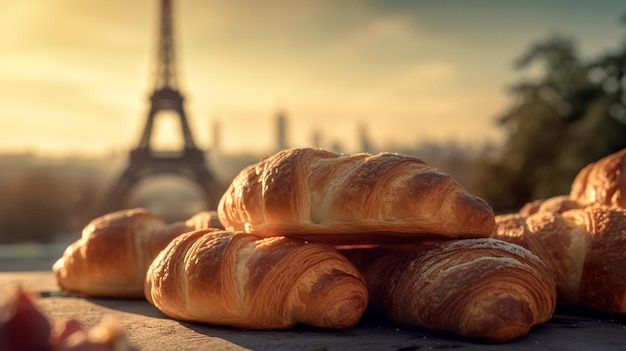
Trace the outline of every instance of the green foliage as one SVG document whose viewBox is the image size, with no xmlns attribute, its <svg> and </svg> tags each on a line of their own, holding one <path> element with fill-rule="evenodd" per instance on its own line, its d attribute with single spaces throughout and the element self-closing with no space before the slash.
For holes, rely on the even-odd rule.
<svg viewBox="0 0 626 351">
<path fill-rule="evenodd" d="M 515 105 L 498 119 L 498 124 L 506 131 L 507 139 L 496 158 L 484 158 L 479 164 L 481 171 L 477 184 L 478 192 L 491 204 L 496 212 L 513 212 L 529 201 L 569 193 L 572 180 L 585 165 L 611 153 L 626 148 L 626 80 L 624 74 L 626 67 L 626 45 L 620 50 L 590 62 L 582 62 L 571 39 L 554 37 L 531 47 L 516 63 L 519 70 L 529 70 L 540 64 L 541 76 L 533 81 L 525 80 L 513 86 L 511 91 L 516 100 Z"/>
</svg>

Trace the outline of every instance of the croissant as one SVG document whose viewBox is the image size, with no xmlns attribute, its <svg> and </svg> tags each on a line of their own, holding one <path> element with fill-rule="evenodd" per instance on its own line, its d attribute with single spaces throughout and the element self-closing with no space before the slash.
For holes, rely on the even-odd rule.
<svg viewBox="0 0 626 351">
<path fill-rule="evenodd" d="M 142 208 L 122 210 L 103 215 L 91 221 L 83 230 L 81 238 L 69 245 L 59 259 L 54 263 L 52 270 L 59 287 L 66 291 L 93 296 L 114 297 L 142 297 L 146 271 L 154 258 L 173 238 L 185 232 L 216 224 L 214 215 L 207 211 L 198 213 L 185 221 L 168 224 L 161 218 Z"/>
<path fill-rule="evenodd" d="M 450 176 L 435 169 L 421 159 L 392 153 L 341 155 L 318 149 L 306 148 L 295 148 L 281 151 L 265 158 L 241 171 L 232 182 L 218 204 L 218 216 L 226 229 L 245 232 L 260 236 L 288 235 L 294 237 L 332 244 L 359 244 L 408 241 L 434 236 L 449 238 L 476 237 L 488 237 L 494 226 L 494 216 L 492 208 L 483 200 L 470 194 Z"/>
<path fill-rule="evenodd" d="M 337 251 L 329 246 L 281 236 L 263 239 L 249 234 L 220 231 L 199 230 L 181 235 L 173 240 L 157 257 L 148 270 L 145 287 L 145 295 L 148 301 L 173 319 L 249 329 L 286 329 L 300 323 L 322 328 L 350 328 L 358 323 L 367 305 L 368 297 L 367 289 L 361 275 L 349 261 Z"/>
<path fill-rule="evenodd" d="M 626 208 L 626 148 L 589 164 L 579 172 L 572 183 L 570 194 L 571 198 L 583 204 L 590 205 L 602 205 Z"/>
<path fill-rule="evenodd" d="M 545 199 L 541 199 L 530 202 L 524 205 L 517 213 L 523 216 L 527 216 L 533 214 L 537 212 L 558 212 L 560 213 L 572 209 L 587 207 L 585 205 L 567 195 L 561 195 Z"/>
<path fill-rule="evenodd" d="M 582 209 L 573 209 L 562 213 L 548 212 L 539 212 L 527 217 L 516 214 L 501 215 L 496 217 L 497 224 L 492 237 L 520 244 L 533 252 L 546 264 L 556 279 L 559 304 L 578 304 L 602 311 L 626 314 L 626 255 L 624 251 L 626 244 L 626 209 L 603 206 L 589 206 Z"/>
<path fill-rule="evenodd" d="M 368 286 L 371 305 L 382 312 L 396 323 L 442 331 L 451 331 L 463 336 L 497 342 L 508 341 L 524 335 L 535 325 L 546 322 L 553 314 L 556 303 L 555 282 L 543 263 L 529 251 L 519 246 L 489 238 L 453 240 L 416 252 L 402 252 L 382 249 L 346 250 L 341 252 L 362 272 Z"/>
</svg>

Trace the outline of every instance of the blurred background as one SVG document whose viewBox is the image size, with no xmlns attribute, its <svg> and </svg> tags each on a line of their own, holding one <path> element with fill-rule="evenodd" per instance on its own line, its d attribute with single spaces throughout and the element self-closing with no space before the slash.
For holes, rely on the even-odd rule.
<svg viewBox="0 0 626 351">
<path fill-rule="evenodd" d="M 499 213 L 514 211 L 531 200 L 569 193 L 571 181 L 583 166 L 626 146 L 626 3 L 615 0 L 569 2 L 564 0 L 511 2 L 491 0 L 453 1 L 300 1 L 274 0 L 258 2 L 203 0 L 20 1 L 0 0 L 0 96 L 0 270 L 47 269 L 90 220 L 115 208 L 146 207 L 170 221 L 183 219 L 202 209 L 213 209 L 224 189 L 241 169 L 269 154 L 288 147 L 311 146 L 344 153 L 389 151 L 417 156 L 457 179 L 469 191 L 485 199 Z M 153 99 L 164 89 L 182 98 L 184 117 Z M 189 145 L 182 119 L 187 123 L 194 142 Z M 141 144 L 147 130 L 150 135 L 149 145 Z M 161 84 L 164 74 L 173 81 Z M 164 17 L 164 5 L 172 6 Z"/>
</svg>

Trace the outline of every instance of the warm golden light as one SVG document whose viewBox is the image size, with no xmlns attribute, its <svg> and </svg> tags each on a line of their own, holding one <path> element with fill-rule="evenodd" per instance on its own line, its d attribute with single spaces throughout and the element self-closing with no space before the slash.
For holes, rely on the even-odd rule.
<svg viewBox="0 0 626 351">
<path fill-rule="evenodd" d="M 423 141 L 478 143 L 501 140 L 501 133 L 493 121 L 510 103 L 505 89 L 513 80 L 512 61 L 532 43 L 558 30 L 578 38 L 584 54 L 605 50 L 622 34 L 616 17 L 619 4 L 611 1 L 592 10 L 566 2 L 567 12 L 554 5 L 538 3 L 462 2 L 453 4 L 434 2 L 372 3 L 360 0 L 342 1 L 276 1 L 253 3 L 196 0 L 175 2 L 175 32 L 180 88 L 185 95 L 188 118 L 201 148 L 214 146 L 211 127 L 218 122 L 221 127 L 220 149 L 225 152 L 270 152 L 275 144 L 274 121 L 278 110 L 287 111 L 289 140 L 292 146 L 310 146 L 317 131 L 324 146 L 341 145 L 345 151 L 358 151 L 358 125 L 366 125 L 371 140 L 380 150 L 391 144 L 415 145 Z M 0 0 L 0 90 L 0 152 L 29 150 L 45 154 L 89 153 L 96 154 L 129 149 L 135 144 L 143 127 L 154 71 L 158 18 L 158 0 L 90 2 L 71 0 L 49 2 Z M 597 25 L 579 26 L 583 22 Z"/>
</svg>

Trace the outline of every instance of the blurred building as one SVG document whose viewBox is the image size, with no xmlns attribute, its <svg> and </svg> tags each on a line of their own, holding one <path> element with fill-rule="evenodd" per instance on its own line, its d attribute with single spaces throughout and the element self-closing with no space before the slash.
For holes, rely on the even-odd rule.
<svg viewBox="0 0 626 351">
<path fill-rule="evenodd" d="M 276 127 L 276 147 L 275 145 L 277 151 L 282 150 L 288 148 L 287 131 L 287 118 L 286 114 L 283 110 L 279 110 L 276 116 L 276 121 L 275 119 Z"/>
<path fill-rule="evenodd" d="M 361 123 L 358 127 L 357 130 L 357 134 L 360 151 L 361 152 L 374 153 L 374 149 L 370 139 L 367 127 L 365 123 Z"/>
</svg>

